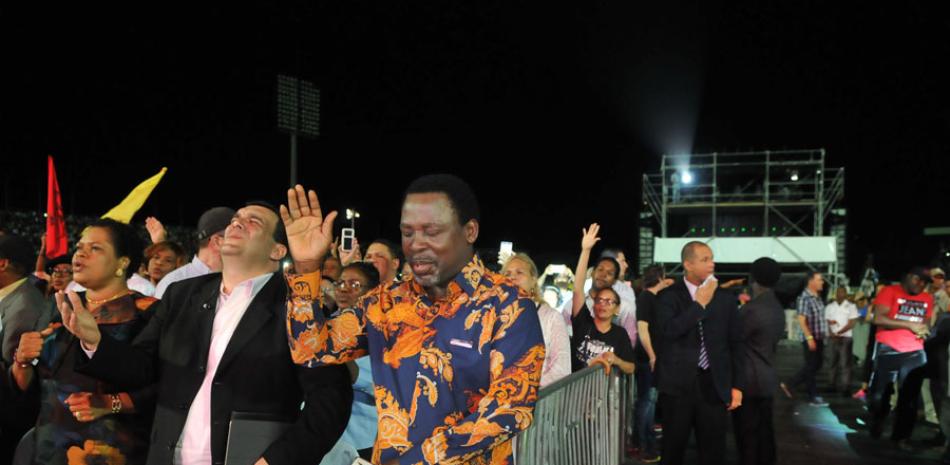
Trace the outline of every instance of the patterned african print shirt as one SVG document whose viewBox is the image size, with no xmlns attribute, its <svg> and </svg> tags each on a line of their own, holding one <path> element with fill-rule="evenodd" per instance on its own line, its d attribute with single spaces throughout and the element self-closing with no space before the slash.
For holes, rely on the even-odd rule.
<svg viewBox="0 0 950 465">
<path fill-rule="evenodd" d="M 320 272 L 286 276 L 291 290 L 288 303 L 288 332 L 295 363 L 310 366 L 345 363 L 369 354 L 371 360 L 378 417 L 378 430 L 372 461 L 378 464 L 397 458 L 400 464 L 511 464 L 511 437 L 531 424 L 545 355 L 543 339 L 535 304 L 510 281 L 486 269 L 476 255 L 450 283 L 445 297 L 433 302 L 418 283 L 411 280 L 380 286 L 360 299 L 354 308 L 342 310 L 327 320 L 320 310 Z"/>
</svg>

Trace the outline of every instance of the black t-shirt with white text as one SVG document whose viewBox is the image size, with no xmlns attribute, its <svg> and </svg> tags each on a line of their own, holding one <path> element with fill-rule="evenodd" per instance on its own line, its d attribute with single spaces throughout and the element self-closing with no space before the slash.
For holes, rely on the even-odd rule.
<svg viewBox="0 0 950 465">
<path fill-rule="evenodd" d="M 635 362 L 635 356 L 628 334 L 623 328 L 613 323 L 607 333 L 601 333 L 596 327 L 590 311 L 585 304 L 576 316 L 572 317 L 573 338 L 572 343 L 572 372 L 579 371 L 588 366 L 589 361 L 606 352 L 612 351 L 618 357 L 626 362 Z"/>
</svg>

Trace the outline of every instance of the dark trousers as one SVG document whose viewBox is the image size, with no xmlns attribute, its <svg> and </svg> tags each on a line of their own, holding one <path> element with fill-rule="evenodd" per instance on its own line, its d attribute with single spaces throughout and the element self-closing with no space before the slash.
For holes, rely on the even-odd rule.
<svg viewBox="0 0 950 465">
<path fill-rule="evenodd" d="M 735 438 L 739 455 L 739 463 L 743 465 L 772 465 L 776 463 L 776 447 L 773 423 L 773 397 L 745 397 L 742 402 L 742 406 L 732 412 Z"/>
<path fill-rule="evenodd" d="M 895 418 L 891 437 L 894 440 L 909 439 L 911 435 L 917 419 L 917 413 L 922 404 L 921 394 L 921 390 L 923 382 L 927 377 L 927 365 L 912 370 L 907 375 L 899 389 L 898 399 L 895 409 Z"/>
<path fill-rule="evenodd" d="M 830 339 L 830 360 L 829 364 L 830 372 L 830 382 L 836 392 L 846 393 L 851 388 L 851 379 L 854 362 L 854 357 L 852 353 L 853 345 L 852 338 L 848 337 L 835 337 Z"/>
<path fill-rule="evenodd" d="M 691 432 L 695 431 L 700 465 L 716 465 L 724 463 L 724 458 L 726 447 L 726 433 L 728 421 L 726 404 L 719 398 L 714 387 L 711 374 L 707 371 L 699 371 L 690 392 L 684 395 L 661 394 L 660 399 L 664 413 L 664 437 L 662 443 L 662 461 L 664 465 L 679 465 L 683 463 L 685 451 L 688 445 Z"/>
<path fill-rule="evenodd" d="M 924 379 L 930 379 L 929 389 L 938 418 L 942 415 L 941 406 L 946 395 L 946 390 L 941 378 L 941 369 L 945 367 L 947 362 L 946 353 L 947 348 L 940 349 L 925 345 L 926 361 L 925 365 L 914 369 L 908 373 L 899 393 L 892 438 L 893 440 L 909 439 L 916 423 L 917 417 L 917 412 L 921 406 L 921 390 Z"/>
<path fill-rule="evenodd" d="M 805 364 L 791 380 L 789 383 L 790 387 L 795 388 L 804 383 L 809 397 L 812 399 L 818 397 L 818 393 L 816 381 L 816 377 L 822 366 L 824 346 L 823 341 L 816 339 L 816 351 L 810 351 L 807 342 L 803 342 L 804 356 Z"/>
<path fill-rule="evenodd" d="M 950 398 L 947 398 L 947 392 L 944 392 L 940 410 L 938 416 L 942 433 L 950 439 Z M 950 447 L 948 447 L 945 452 L 945 456 L 950 454 Z"/>
<path fill-rule="evenodd" d="M 866 355 L 864 361 L 864 366 L 862 383 L 869 383 L 872 376 L 874 365 L 874 361 L 873 363 L 876 341 L 876 326 L 872 324 L 870 328 L 866 350 Z"/>
<path fill-rule="evenodd" d="M 895 422 L 892 438 L 896 440 L 905 439 L 907 424 L 912 426 L 916 412 L 917 401 L 920 393 L 920 384 L 913 392 L 905 383 L 911 372 L 926 365 L 926 356 L 923 350 L 901 353 L 895 351 L 887 345 L 877 344 L 875 351 L 874 369 L 867 393 L 867 401 L 870 418 L 869 426 L 873 436 L 878 436 L 883 429 L 883 423 L 890 412 L 890 404 L 889 400 L 895 385 L 899 390 L 898 402 L 895 411 Z"/>
<path fill-rule="evenodd" d="M 635 427 L 639 448 L 648 453 L 656 453 L 656 436 L 653 428 L 654 424 L 657 399 L 657 392 L 654 381 L 655 373 L 650 370 L 648 362 L 644 362 L 641 369 L 636 371 L 635 377 L 636 381 Z"/>
<path fill-rule="evenodd" d="M 930 380 L 930 390 L 935 409 L 939 420 L 942 415 L 942 405 L 947 394 L 948 360 L 948 342 L 943 338 L 935 338 L 925 343 L 925 350 L 927 358 L 927 364 L 926 366 L 927 376 Z M 942 327 L 940 330 L 945 331 Z"/>
</svg>

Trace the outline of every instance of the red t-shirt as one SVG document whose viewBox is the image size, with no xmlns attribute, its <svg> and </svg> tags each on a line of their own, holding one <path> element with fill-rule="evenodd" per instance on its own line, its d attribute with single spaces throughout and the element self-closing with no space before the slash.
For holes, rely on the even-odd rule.
<svg viewBox="0 0 950 465">
<path fill-rule="evenodd" d="M 917 295 L 911 295 L 906 292 L 901 285 L 892 285 L 883 288 L 876 298 L 873 304 L 887 306 L 890 310 L 887 315 L 890 319 L 916 323 L 924 323 L 929 321 L 934 305 L 933 296 L 927 292 L 923 292 Z M 916 336 L 913 332 L 907 329 L 884 329 L 880 327 L 876 331 L 876 342 L 886 344 L 901 353 L 914 351 L 923 349 L 923 341 Z"/>
</svg>

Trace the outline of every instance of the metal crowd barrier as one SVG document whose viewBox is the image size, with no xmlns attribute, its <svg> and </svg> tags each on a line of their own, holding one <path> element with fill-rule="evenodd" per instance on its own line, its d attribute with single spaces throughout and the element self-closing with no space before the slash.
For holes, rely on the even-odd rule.
<svg viewBox="0 0 950 465">
<path fill-rule="evenodd" d="M 628 424 L 633 423 L 627 417 L 633 398 L 629 393 L 632 389 L 632 377 L 626 376 L 614 369 L 608 377 L 602 366 L 592 366 L 560 380 L 540 390 L 538 402 L 535 407 L 533 424 L 515 438 L 514 456 L 516 465 L 619 465 L 623 463 Z"/>
</svg>

